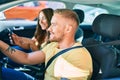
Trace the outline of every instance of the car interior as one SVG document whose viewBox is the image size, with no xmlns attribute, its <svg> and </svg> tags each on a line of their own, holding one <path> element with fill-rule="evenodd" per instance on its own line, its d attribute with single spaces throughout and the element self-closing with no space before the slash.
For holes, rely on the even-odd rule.
<svg viewBox="0 0 120 80">
<path fill-rule="evenodd" d="M 107 1 L 99 0 L 94 0 L 90 1 L 86 0 L 72 0 L 74 1 L 68 0 L 59 0 L 57 2 L 61 2 L 65 4 L 66 4 L 66 8 L 71 9 L 77 13 L 80 21 L 80 24 L 77 31 L 75 36 L 75 40 L 81 42 L 86 48 L 89 51 L 92 58 L 93 64 L 93 74 L 91 80 L 120 80 L 120 35 L 120 1 L 118 0 L 105 0 Z M 4 41 L 5 42 L 11 46 L 16 46 L 16 45 L 11 44 L 8 34 L 9 34 L 11 30 L 14 33 L 20 36 L 31 38 L 34 34 L 36 28 L 37 22 L 36 23 L 37 19 L 35 16 L 35 19 L 33 21 L 25 19 L 1 19 L 1 14 L 0 17 L 0 40 Z M 44 68 L 44 63 L 42 64 L 30 66 L 31 65 L 26 65 L 14 66 L 10 63 L 12 62 L 8 62 L 8 57 L 7 57 L 0 52 L 0 67 L 2 67 L 11 68 L 20 71 L 25 72 L 37 78 L 40 78 L 41 76 L 41 70 L 43 66 Z M 24 2 L 35 1 L 33 0 L 1 0 L 0 3 L 0 12 L 3 12 L 9 9 L 9 7 L 16 6 L 17 4 L 26 3 Z M 102 13 L 97 13 L 103 11 L 98 11 L 97 12 L 98 8 L 100 8 L 108 10 L 108 12 Z M 73 6 L 76 4 L 80 4 L 88 6 L 92 6 L 90 8 L 86 8 L 82 6 L 76 6 L 78 7 Z M 2 80 L 1 76 L 2 74 L 1 68 L 0 69 L 0 80 Z M 110 42 L 114 41 L 116 41 L 114 43 L 110 44 L 105 44 Z M 50 2 L 54 1 L 56 2 L 56 0 L 50 0 Z M 96 9 L 91 8 L 93 7 L 96 7 Z M 92 14 L 90 15 L 88 17 L 88 14 Z M 94 14 L 94 20 L 93 17 L 92 17 Z M 53 4 L 49 5 L 52 6 Z M 96 13 L 91 13 L 94 12 Z M 93 22 L 88 22 L 91 21 Z M 39 0 L 41 1 L 43 0 Z M 49 0 L 45 0 L 47 1 Z M 87 14 L 87 18 L 86 16 Z"/>
<path fill-rule="evenodd" d="M 118 49 L 114 46 L 114 44 L 112 45 L 100 45 L 99 47 L 99 45 L 91 47 L 86 47 L 89 51 L 92 57 L 93 61 L 93 80 L 99 79 L 103 79 L 115 77 L 120 77 L 119 74 L 120 74 L 120 70 L 118 66 L 117 67 L 118 63 L 118 57 L 120 57 L 116 55 L 120 54 Z M 93 32 L 97 34 L 98 36 L 99 34 L 99 38 L 91 37 L 93 38 L 87 38 L 83 40 L 83 45 L 87 45 L 98 44 L 107 42 L 108 41 L 103 41 L 102 38 L 103 37 L 109 38 L 106 40 L 110 39 L 109 40 L 108 42 L 114 40 L 112 39 L 117 40 L 118 40 L 118 39 L 120 35 L 120 30 L 119 32 L 120 26 L 119 24 L 120 16 L 118 16 L 110 14 L 102 14 L 98 16 L 97 16 L 93 22 L 92 27 Z M 101 73 L 99 73 L 100 71 L 101 69 Z"/>
</svg>

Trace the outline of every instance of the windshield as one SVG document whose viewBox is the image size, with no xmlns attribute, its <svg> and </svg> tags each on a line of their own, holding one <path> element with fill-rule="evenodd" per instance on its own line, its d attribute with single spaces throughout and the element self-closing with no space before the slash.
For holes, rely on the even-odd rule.
<svg viewBox="0 0 120 80">
<path fill-rule="evenodd" d="M 61 2 L 51 1 L 32 1 L 30 2 L 24 3 L 14 7 L 5 11 L 4 13 L 6 17 L 6 19 L 22 19 L 35 20 L 40 10 L 45 9 L 43 8 L 48 8 L 48 7 L 53 9 L 62 8 L 66 8 L 65 4 Z"/>
</svg>

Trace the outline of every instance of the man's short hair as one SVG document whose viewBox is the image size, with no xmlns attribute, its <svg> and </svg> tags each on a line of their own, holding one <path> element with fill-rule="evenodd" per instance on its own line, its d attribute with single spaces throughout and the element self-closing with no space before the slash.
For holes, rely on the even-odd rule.
<svg viewBox="0 0 120 80">
<path fill-rule="evenodd" d="M 57 9 L 53 12 L 59 14 L 66 18 L 71 19 L 75 21 L 78 26 L 79 24 L 79 20 L 78 16 L 73 10 L 67 9 Z"/>
</svg>

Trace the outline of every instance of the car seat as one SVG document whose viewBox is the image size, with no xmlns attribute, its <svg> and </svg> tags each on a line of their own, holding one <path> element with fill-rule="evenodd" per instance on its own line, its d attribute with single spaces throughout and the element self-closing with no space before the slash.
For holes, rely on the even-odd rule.
<svg viewBox="0 0 120 80">
<path fill-rule="evenodd" d="M 78 28 L 75 35 L 75 40 L 79 42 L 82 42 L 83 36 L 83 31 L 79 26 Z M 79 9 L 73 9 L 73 11 L 75 11 L 78 16 L 79 20 L 80 25 L 84 20 L 84 17 L 85 15 L 83 10 Z"/>
<path fill-rule="evenodd" d="M 118 55 L 120 51 L 113 46 L 115 45 L 100 45 L 98 46 L 90 47 L 86 47 L 90 53 L 93 61 L 93 71 L 92 80 L 113 80 L 120 79 L 120 69 L 117 65 L 118 63 L 117 61 L 118 57 L 117 53 Z M 113 40 L 118 40 L 120 36 L 120 16 L 111 14 L 101 14 L 97 16 L 94 20 L 92 25 L 92 29 L 95 34 L 99 35 L 99 37 L 97 38 L 95 37 L 84 39 L 82 43 L 84 45 L 90 45 L 104 43 L 101 38 L 104 37 L 106 37 Z"/>
<path fill-rule="evenodd" d="M 75 11 L 78 16 L 80 23 L 82 23 L 84 21 L 85 15 L 83 10 L 79 9 L 73 9 L 73 11 Z"/>
</svg>

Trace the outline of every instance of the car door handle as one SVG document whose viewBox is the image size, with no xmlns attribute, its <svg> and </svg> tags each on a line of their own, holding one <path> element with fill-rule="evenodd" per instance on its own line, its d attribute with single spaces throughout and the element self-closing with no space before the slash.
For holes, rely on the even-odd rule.
<svg viewBox="0 0 120 80">
<path fill-rule="evenodd" d="M 16 26 L 12 28 L 15 30 L 23 30 L 25 28 L 22 26 Z"/>
</svg>

